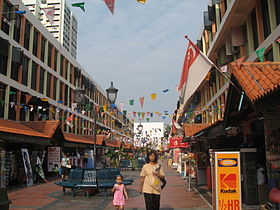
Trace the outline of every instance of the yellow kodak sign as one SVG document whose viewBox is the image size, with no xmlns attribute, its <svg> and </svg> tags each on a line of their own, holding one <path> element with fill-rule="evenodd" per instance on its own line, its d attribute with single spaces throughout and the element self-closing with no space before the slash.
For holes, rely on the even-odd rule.
<svg viewBox="0 0 280 210">
<path fill-rule="evenodd" d="M 216 210 L 242 210 L 241 192 L 241 188 L 240 165 L 240 152 L 216 152 L 215 155 L 216 177 Z"/>
</svg>

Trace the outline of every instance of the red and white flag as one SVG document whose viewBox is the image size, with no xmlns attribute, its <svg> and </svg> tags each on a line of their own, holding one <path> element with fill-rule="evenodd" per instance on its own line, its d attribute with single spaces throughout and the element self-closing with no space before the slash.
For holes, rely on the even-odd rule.
<svg viewBox="0 0 280 210">
<path fill-rule="evenodd" d="M 69 115 L 65 121 L 65 122 L 68 126 L 72 128 L 73 126 L 73 122 L 72 124 L 73 118 L 74 115 L 72 114 L 70 115 Z"/>
<path fill-rule="evenodd" d="M 184 105 L 195 92 L 204 79 L 211 68 L 212 68 L 213 64 L 200 50 L 190 39 L 189 43 L 185 58 L 180 81 L 178 89 L 180 95 L 182 99 L 181 103 Z"/>
<path fill-rule="evenodd" d="M 104 1 L 106 4 L 108 8 L 111 12 L 113 14 L 114 14 L 114 10 L 115 0 L 104 0 Z"/>
<path fill-rule="evenodd" d="M 54 15 L 55 9 L 55 7 L 49 7 L 47 8 L 42 8 L 42 9 L 44 12 L 51 25 L 53 24 Z"/>
</svg>

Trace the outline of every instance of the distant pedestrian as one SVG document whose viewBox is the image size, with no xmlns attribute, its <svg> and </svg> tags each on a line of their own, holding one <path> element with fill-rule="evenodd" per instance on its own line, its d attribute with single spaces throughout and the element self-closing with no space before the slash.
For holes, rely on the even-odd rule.
<svg viewBox="0 0 280 210">
<path fill-rule="evenodd" d="M 152 151 L 147 154 L 146 164 L 144 165 L 140 174 L 140 183 L 139 192 L 144 194 L 146 209 L 149 210 L 159 210 L 160 206 L 160 198 L 161 190 L 165 187 L 166 183 L 165 176 L 162 168 L 160 164 L 157 163 L 158 159 L 158 154 L 154 151 Z"/>
<path fill-rule="evenodd" d="M 67 180 L 68 178 L 68 177 L 71 167 L 69 156 L 68 152 L 67 154 L 64 154 L 64 156 L 61 161 L 62 175 L 62 180 Z"/>
<path fill-rule="evenodd" d="M 127 201 L 128 199 L 128 195 L 125 187 L 123 183 L 122 185 L 123 178 L 122 175 L 117 175 L 116 178 L 116 183 L 113 188 L 112 191 L 114 193 L 113 204 L 117 210 L 123 210 L 125 205 L 125 197 Z"/>
</svg>

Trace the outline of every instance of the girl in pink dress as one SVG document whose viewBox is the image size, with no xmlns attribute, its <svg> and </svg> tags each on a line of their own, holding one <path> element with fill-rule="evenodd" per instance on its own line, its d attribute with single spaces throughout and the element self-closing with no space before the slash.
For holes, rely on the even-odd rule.
<svg viewBox="0 0 280 210">
<path fill-rule="evenodd" d="M 113 204 L 116 208 L 116 209 L 120 209 L 120 210 L 124 209 L 125 201 L 125 197 L 127 201 L 128 199 L 128 195 L 126 190 L 124 184 L 122 184 L 123 177 L 121 175 L 117 175 L 116 178 L 116 183 L 113 188 L 112 191 L 114 193 Z"/>
</svg>

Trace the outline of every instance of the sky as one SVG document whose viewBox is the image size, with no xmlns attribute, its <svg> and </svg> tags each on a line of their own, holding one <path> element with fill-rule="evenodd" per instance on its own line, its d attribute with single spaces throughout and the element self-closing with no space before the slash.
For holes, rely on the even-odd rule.
<svg viewBox="0 0 280 210">
<path fill-rule="evenodd" d="M 78 43 L 77 58 L 79 62 L 104 90 L 110 86 L 110 81 L 114 81 L 114 86 L 119 89 L 117 103 L 124 103 L 124 109 L 130 112 L 161 112 L 168 111 L 171 115 L 176 108 L 178 98 L 178 94 L 176 90 L 180 77 L 187 45 L 187 41 L 183 36 L 188 35 L 195 43 L 201 32 L 203 21 L 203 11 L 207 9 L 208 0 L 147 0 L 145 5 L 139 3 L 135 0 L 116 0 L 115 5 L 115 13 L 112 15 L 102 0 L 90 0 L 85 2 L 85 13 L 79 8 L 72 7 L 72 10 L 78 19 Z M 139 98 L 145 96 L 144 107 L 140 107 Z M 152 102 L 150 94 L 157 93 L 157 99 Z M 134 99 L 134 106 L 130 106 L 128 102 L 130 99 Z M 151 119 L 151 121 L 164 121 L 160 118 Z M 161 91 L 165 89 L 170 89 L 166 94 Z M 170 119 L 167 115 L 166 123 L 170 122 Z"/>
</svg>

